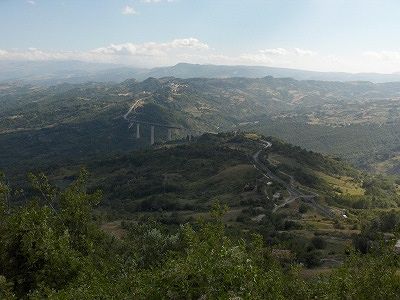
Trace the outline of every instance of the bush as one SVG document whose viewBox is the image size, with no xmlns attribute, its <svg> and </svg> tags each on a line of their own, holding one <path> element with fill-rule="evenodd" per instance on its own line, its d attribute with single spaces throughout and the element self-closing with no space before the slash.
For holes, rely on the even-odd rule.
<svg viewBox="0 0 400 300">
<path fill-rule="evenodd" d="M 312 250 L 306 253 L 305 254 L 303 260 L 307 268 L 311 268 L 316 267 L 321 265 L 321 252 L 314 250 Z"/>
<path fill-rule="evenodd" d="M 327 242 L 322 237 L 318 236 L 314 237 L 313 237 L 311 241 L 312 245 L 317 249 L 325 249 L 327 245 Z"/>
<path fill-rule="evenodd" d="M 306 213 L 309 209 L 309 206 L 303 203 L 299 206 L 299 213 L 302 214 Z"/>
</svg>

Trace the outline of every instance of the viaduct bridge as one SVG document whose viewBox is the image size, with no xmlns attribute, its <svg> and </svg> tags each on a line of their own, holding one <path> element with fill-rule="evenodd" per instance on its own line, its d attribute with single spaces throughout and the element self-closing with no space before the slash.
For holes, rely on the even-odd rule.
<svg viewBox="0 0 400 300">
<path fill-rule="evenodd" d="M 168 141 L 172 141 L 172 135 L 174 130 L 186 133 L 187 139 L 192 140 L 193 132 L 183 127 L 175 125 L 164 124 L 153 122 L 142 121 L 137 119 L 136 116 L 140 114 L 136 111 L 141 105 L 145 99 L 152 97 L 152 94 L 143 98 L 136 100 L 127 112 L 123 117 L 129 124 L 129 129 L 136 124 L 136 138 L 139 139 L 140 137 L 140 125 L 145 125 L 150 126 L 150 143 L 152 146 L 155 142 L 155 128 L 166 128 L 168 133 L 167 132 L 167 137 Z M 127 117 L 131 114 L 133 117 L 131 118 Z"/>
<path fill-rule="evenodd" d="M 167 130 L 167 137 L 168 141 L 171 141 L 173 136 L 173 130 L 178 131 L 186 133 L 187 138 L 191 141 L 193 134 L 191 131 L 180 126 L 171 125 L 152 122 L 140 121 L 141 120 L 131 119 L 133 120 L 129 120 L 129 129 L 136 125 L 136 137 L 137 139 L 141 138 L 140 132 L 140 125 L 146 125 L 150 126 L 150 143 L 152 146 L 155 142 L 155 128 L 166 128 Z"/>
</svg>

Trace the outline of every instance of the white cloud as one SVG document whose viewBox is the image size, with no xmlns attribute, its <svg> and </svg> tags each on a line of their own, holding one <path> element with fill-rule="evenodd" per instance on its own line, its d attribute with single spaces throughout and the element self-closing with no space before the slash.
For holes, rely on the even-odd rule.
<svg viewBox="0 0 400 300">
<path fill-rule="evenodd" d="M 137 14 L 137 12 L 134 8 L 133 6 L 127 5 L 123 8 L 122 13 L 124 15 L 133 15 Z"/>
<path fill-rule="evenodd" d="M 163 44 L 164 45 L 168 47 L 175 48 L 182 48 L 201 49 L 209 49 L 209 46 L 205 43 L 202 42 L 195 38 L 194 38 L 190 37 L 192 38 L 178 39 L 174 39 L 171 43 Z"/>
<path fill-rule="evenodd" d="M 151 56 L 166 55 L 168 51 L 175 50 L 183 49 L 200 50 L 205 50 L 209 49 L 209 46 L 195 38 L 186 38 L 182 39 L 175 39 L 169 42 L 165 43 L 158 43 L 152 42 L 140 44 L 127 43 L 121 44 L 111 44 L 110 46 L 104 47 L 99 48 L 92 50 L 92 53 L 104 54 L 109 55 L 128 55 Z"/>
<path fill-rule="evenodd" d="M 259 50 L 259 53 L 267 55 L 287 55 L 289 53 L 288 50 L 287 50 L 283 48 L 274 48 L 270 49 L 265 49 Z"/>
<path fill-rule="evenodd" d="M 37 3 L 33 0 L 27 0 L 26 2 L 31 5 L 35 5 Z"/>
<path fill-rule="evenodd" d="M 148 66 L 165 65 L 179 62 L 184 55 L 197 55 L 206 57 L 210 47 L 205 43 L 195 38 L 191 37 L 189 38 L 175 39 L 168 42 L 158 43 L 154 42 L 140 43 L 131 43 L 115 44 L 86 51 L 45 51 L 34 48 L 30 48 L 26 50 L 4 50 L 0 49 L 0 60 L 76 60 L 100 62 L 107 62 L 129 64 L 140 66 Z"/>
<path fill-rule="evenodd" d="M 313 56 L 317 54 L 316 52 L 309 50 L 298 48 L 294 48 L 294 52 L 298 55 L 301 56 Z"/>
<path fill-rule="evenodd" d="M 175 64 L 179 62 L 199 63 L 208 64 L 221 64 L 264 65 L 280 67 L 284 67 L 308 69 L 322 69 L 322 66 L 330 68 L 333 67 L 342 66 L 335 57 L 316 55 L 310 56 L 308 52 L 282 48 L 263 49 L 247 53 L 239 53 L 236 55 L 228 55 L 217 51 L 209 47 L 209 45 L 196 38 L 191 37 L 185 38 L 174 39 L 170 41 L 159 43 L 158 42 L 113 44 L 86 51 L 46 51 L 34 48 L 30 48 L 26 50 L 0 50 L 0 60 L 77 60 L 99 62 L 106 62 L 128 64 L 143 67 L 150 67 Z"/>
<path fill-rule="evenodd" d="M 135 43 L 130 42 L 118 44 L 113 44 L 85 51 L 48 51 L 36 48 L 20 49 L 0 49 L 0 60 L 77 60 L 93 62 L 103 62 L 133 65 L 140 67 L 149 67 L 171 65 L 181 62 L 208 64 L 247 65 L 262 65 L 266 66 L 325 71 L 372 72 L 392 73 L 400 71 L 400 51 L 370 51 L 350 56 L 340 56 L 328 54 L 323 54 L 310 50 L 299 48 L 267 48 L 241 53 L 233 53 L 229 54 L 218 51 L 212 48 L 205 42 L 193 37 L 179 38 L 164 42 L 157 42 Z"/>
</svg>

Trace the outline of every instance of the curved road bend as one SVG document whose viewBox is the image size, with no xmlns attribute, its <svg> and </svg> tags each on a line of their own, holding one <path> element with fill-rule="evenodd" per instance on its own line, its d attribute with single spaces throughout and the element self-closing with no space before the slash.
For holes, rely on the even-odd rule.
<svg viewBox="0 0 400 300">
<path fill-rule="evenodd" d="M 302 199 L 304 200 L 327 217 L 334 218 L 335 214 L 327 207 L 323 206 L 315 201 L 315 197 L 319 196 L 318 194 L 310 195 L 303 194 L 303 193 L 293 186 L 292 179 L 290 184 L 289 184 L 273 173 L 264 163 L 260 161 L 260 155 L 262 151 L 271 147 L 272 147 L 272 143 L 268 141 L 264 140 L 260 140 L 262 148 L 253 155 L 254 167 L 260 171 L 261 171 L 263 175 L 270 178 L 274 181 L 279 183 L 286 188 L 290 196 L 286 198 L 283 203 L 274 207 L 273 212 L 275 212 L 279 209 L 292 202 L 298 199 Z"/>
</svg>

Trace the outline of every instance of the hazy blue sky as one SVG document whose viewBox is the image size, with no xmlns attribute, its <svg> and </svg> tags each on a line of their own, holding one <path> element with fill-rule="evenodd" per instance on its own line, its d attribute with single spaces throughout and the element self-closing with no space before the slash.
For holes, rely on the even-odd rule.
<svg viewBox="0 0 400 300">
<path fill-rule="evenodd" d="M 400 71 L 400 0 L 291 0 L 95 0 L 0 0 L 0 59 L 79 59 L 87 61 L 117 62 L 143 66 L 168 65 L 182 61 L 200 63 L 266 65 L 319 70 L 393 72 Z"/>
</svg>

